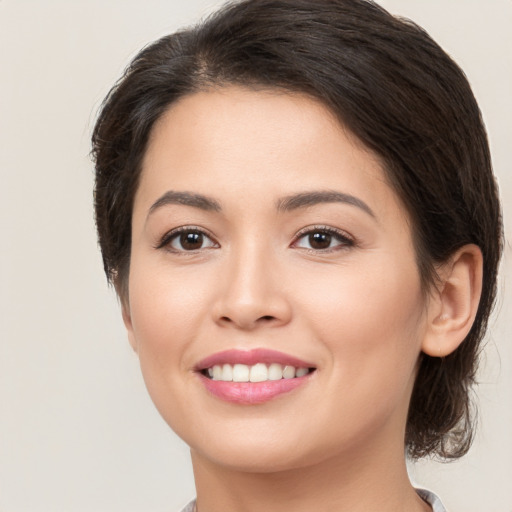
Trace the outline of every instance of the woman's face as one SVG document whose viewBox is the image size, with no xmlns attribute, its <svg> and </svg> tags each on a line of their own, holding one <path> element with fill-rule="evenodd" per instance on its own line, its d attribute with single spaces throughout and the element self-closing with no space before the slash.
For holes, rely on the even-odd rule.
<svg viewBox="0 0 512 512">
<path fill-rule="evenodd" d="M 228 467 L 261 471 L 300 467 L 334 457 L 359 456 L 366 450 L 402 448 L 407 410 L 426 324 L 426 312 L 407 215 L 387 181 L 378 159 L 345 130 L 320 103 L 300 95 L 228 87 L 214 91 L 197 93 L 181 99 L 155 125 L 143 163 L 141 181 L 134 203 L 129 295 L 123 312 L 130 339 L 139 356 L 143 375 L 151 397 L 165 420 L 191 447 L 195 455 Z"/>
</svg>

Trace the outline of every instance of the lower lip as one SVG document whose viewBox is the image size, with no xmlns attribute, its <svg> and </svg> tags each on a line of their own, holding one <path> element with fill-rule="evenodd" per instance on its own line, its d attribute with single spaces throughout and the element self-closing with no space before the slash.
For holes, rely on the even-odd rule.
<svg viewBox="0 0 512 512">
<path fill-rule="evenodd" d="M 250 382 L 229 382 L 210 379 L 200 374 L 201 380 L 208 391 L 217 397 L 225 401 L 234 403 L 250 405 L 255 404 L 260 404 L 271 400 L 279 396 L 292 391 L 300 386 L 305 384 L 309 379 L 311 373 L 305 376 L 288 379 L 282 379 L 274 381 L 268 381 L 252 383 Z"/>
</svg>

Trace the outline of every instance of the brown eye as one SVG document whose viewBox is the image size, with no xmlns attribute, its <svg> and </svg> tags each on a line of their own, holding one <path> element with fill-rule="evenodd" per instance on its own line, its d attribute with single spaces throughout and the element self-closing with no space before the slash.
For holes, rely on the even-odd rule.
<svg viewBox="0 0 512 512">
<path fill-rule="evenodd" d="M 309 231 L 302 232 L 302 234 L 293 245 L 298 248 L 305 249 L 312 251 L 327 251 L 351 247 L 354 245 L 354 241 L 342 232 L 329 227 L 320 227 L 307 230 Z"/>
<path fill-rule="evenodd" d="M 312 249 L 326 249 L 331 246 L 332 236 L 328 233 L 323 233 L 317 232 L 308 235 L 308 240 L 309 244 Z"/>
<path fill-rule="evenodd" d="M 179 242 L 182 248 L 186 250 L 196 250 L 202 247 L 203 241 L 203 235 L 200 233 L 182 233 L 179 237 Z"/>
<path fill-rule="evenodd" d="M 215 244 L 207 235 L 200 231 L 192 229 L 187 229 L 171 235 L 168 240 L 164 245 L 166 245 L 172 250 L 177 252 L 190 251 L 195 251 L 216 246 Z"/>
</svg>

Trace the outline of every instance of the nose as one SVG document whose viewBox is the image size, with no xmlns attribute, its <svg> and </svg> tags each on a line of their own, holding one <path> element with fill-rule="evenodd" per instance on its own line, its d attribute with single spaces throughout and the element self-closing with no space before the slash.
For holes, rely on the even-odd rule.
<svg viewBox="0 0 512 512">
<path fill-rule="evenodd" d="M 214 319 L 218 324 L 225 327 L 229 326 L 248 331 L 263 327 L 281 326 L 286 324 L 291 320 L 292 310 L 288 295 L 279 276 L 278 266 L 274 258 L 260 248 L 249 247 L 227 259 L 221 277 L 222 283 L 219 289 L 219 293 L 213 309 Z"/>
</svg>

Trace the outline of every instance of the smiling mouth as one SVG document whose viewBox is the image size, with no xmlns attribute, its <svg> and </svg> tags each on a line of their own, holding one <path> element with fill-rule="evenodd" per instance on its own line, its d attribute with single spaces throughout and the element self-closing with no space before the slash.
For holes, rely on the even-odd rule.
<svg viewBox="0 0 512 512">
<path fill-rule="evenodd" d="M 234 349 L 216 353 L 199 362 L 194 369 L 204 387 L 210 394 L 223 401 L 239 405 L 251 405 L 262 404 L 300 388 L 307 386 L 318 368 L 310 363 L 291 355 L 270 349 L 260 348 L 251 350 L 242 350 Z"/>
<path fill-rule="evenodd" d="M 301 378 L 313 372 L 316 368 L 301 367 L 297 367 L 290 365 L 284 365 L 277 363 L 272 363 L 268 364 L 262 363 L 257 363 L 253 365 L 239 364 L 217 364 L 201 370 L 201 374 L 211 380 L 227 382 L 253 383 Z"/>
</svg>

